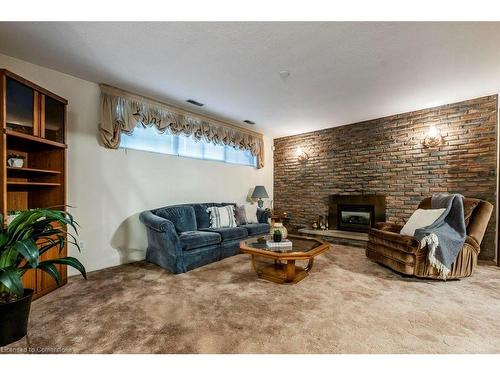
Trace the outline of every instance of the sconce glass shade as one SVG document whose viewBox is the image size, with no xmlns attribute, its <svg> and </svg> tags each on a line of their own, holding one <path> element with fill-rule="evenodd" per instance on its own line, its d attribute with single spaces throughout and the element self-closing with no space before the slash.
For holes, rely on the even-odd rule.
<svg viewBox="0 0 500 375">
<path fill-rule="evenodd" d="M 433 147 L 437 147 L 443 144 L 445 142 L 444 141 L 438 130 L 434 125 L 430 126 L 430 127 L 427 135 L 423 142 L 423 146 L 426 148 Z"/>
<path fill-rule="evenodd" d="M 309 157 L 307 153 L 300 147 L 298 147 L 296 151 L 297 158 L 299 162 L 303 162 L 307 161 Z"/>
</svg>

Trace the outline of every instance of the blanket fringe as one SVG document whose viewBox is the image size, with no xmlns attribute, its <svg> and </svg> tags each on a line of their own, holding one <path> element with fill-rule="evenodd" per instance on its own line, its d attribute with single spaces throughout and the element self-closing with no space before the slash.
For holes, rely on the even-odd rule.
<svg viewBox="0 0 500 375">
<path fill-rule="evenodd" d="M 430 264 L 438 270 L 441 277 L 446 281 L 447 275 L 452 271 L 439 261 L 435 256 L 436 249 L 439 244 L 439 240 L 437 236 L 433 233 L 431 233 L 423 238 L 420 242 L 420 248 L 427 246 L 429 251 L 428 258 Z"/>
</svg>

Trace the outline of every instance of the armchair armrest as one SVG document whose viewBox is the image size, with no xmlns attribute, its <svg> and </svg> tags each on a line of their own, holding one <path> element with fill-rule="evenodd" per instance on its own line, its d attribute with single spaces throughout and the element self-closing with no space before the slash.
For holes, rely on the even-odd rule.
<svg viewBox="0 0 500 375">
<path fill-rule="evenodd" d="M 471 246 L 478 255 L 480 251 L 480 246 L 479 244 L 474 237 L 467 235 L 465 240 L 465 244 L 467 244 Z"/>
<path fill-rule="evenodd" d="M 148 231 L 148 248 L 153 251 L 165 251 L 175 256 L 182 255 L 182 249 L 179 238 L 174 225 L 170 220 L 155 215 L 149 211 L 145 211 L 140 214 L 140 220 L 146 227 Z"/>
<path fill-rule="evenodd" d="M 418 241 L 413 237 L 399 234 L 399 232 L 395 232 L 373 228 L 369 232 L 369 237 L 375 237 L 382 240 L 395 242 L 409 247 L 418 247 Z"/>
<path fill-rule="evenodd" d="M 377 222 L 376 224 L 375 222 L 374 228 L 379 230 L 384 231 L 391 232 L 399 234 L 401 230 L 403 227 L 403 225 L 386 222 Z"/>
</svg>

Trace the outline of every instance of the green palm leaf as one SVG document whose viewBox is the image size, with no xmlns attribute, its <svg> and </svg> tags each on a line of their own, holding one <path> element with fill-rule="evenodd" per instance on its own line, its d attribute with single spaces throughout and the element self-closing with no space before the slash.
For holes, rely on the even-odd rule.
<svg viewBox="0 0 500 375">
<path fill-rule="evenodd" d="M 64 258 L 53 259 L 40 262 L 39 266 L 43 264 L 58 264 L 67 265 L 72 267 L 79 271 L 85 279 L 87 279 L 86 272 L 86 271 L 84 267 L 80 261 L 73 257 L 62 257 Z"/>
<path fill-rule="evenodd" d="M 57 269 L 54 264 L 50 261 L 44 261 L 46 262 L 41 262 L 38 267 L 40 269 L 48 274 L 56 281 L 57 285 L 60 285 L 60 275 Z"/>
<path fill-rule="evenodd" d="M 38 264 L 39 255 L 39 251 L 38 247 L 34 241 L 30 238 L 16 242 L 13 246 L 14 249 L 25 258 L 32 268 L 36 268 Z"/>
<path fill-rule="evenodd" d="M 5 269 L 0 269 L 0 283 L 4 285 L 6 288 L 19 297 L 23 296 L 24 292 L 24 288 L 21 281 L 22 272 L 15 268 L 9 268 Z"/>
</svg>

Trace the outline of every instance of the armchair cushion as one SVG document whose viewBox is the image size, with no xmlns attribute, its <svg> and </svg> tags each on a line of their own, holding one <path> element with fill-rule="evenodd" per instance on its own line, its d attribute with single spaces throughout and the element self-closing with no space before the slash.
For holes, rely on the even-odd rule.
<svg viewBox="0 0 500 375">
<path fill-rule="evenodd" d="M 414 236 L 416 229 L 423 228 L 428 226 L 432 224 L 442 215 L 445 210 L 444 207 L 440 209 L 417 209 L 411 216 L 403 227 L 400 232 L 401 234 L 410 236 Z"/>
<path fill-rule="evenodd" d="M 221 238 L 220 234 L 211 232 L 201 231 L 188 231 L 182 232 L 179 236 L 180 242 L 183 250 L 189 250 L 211 245 L 219 244 L 221 242 Z"/>
</svg>

